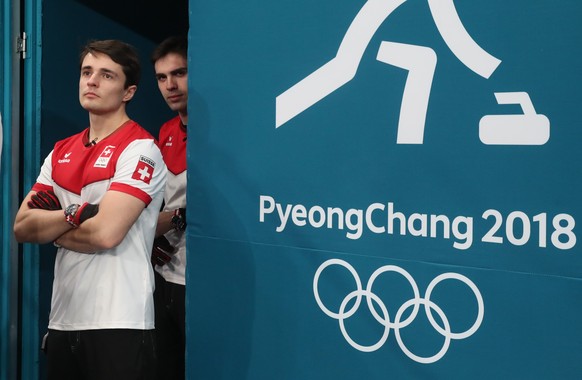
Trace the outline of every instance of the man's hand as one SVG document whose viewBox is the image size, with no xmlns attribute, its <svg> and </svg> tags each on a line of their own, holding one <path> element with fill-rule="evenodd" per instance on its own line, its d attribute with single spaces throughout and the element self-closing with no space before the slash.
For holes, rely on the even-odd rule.
<svg viewBox="0 0 582 380">
<path fill-rule="evenodd" d="M 183 231 L 185 230 L 187 225 L 186 220 L 186 208 L 179 208 L 174 211 L 174 214 L 171 220 L 171 224 L 174 228 L 175 230 L 179 231 Z"/>
<path fill-rule="evenodd" d="M 80 226 L 86 220 L 93 217 L 98 213 L 99 209 L 99 204 L 90 204 L 86 202 L 82 205 L 72 204 L 67 207 L 64 212 L 66 221 L 74 227 L 76 228 Z"/>
<path fill-rule="evenodd" d="M 35 195 L 32 195 L 31 200 L 27 202 L 28 207 L 32 209 L 56 210 L 60 210 L 62 208 L 60 203 L 58 199 L 53 190 L 38 191 Z"/>
<path fill-rule="evenodd" d="M 175 247 L 172 246 L 166 238 L 162 235 L 155 239 L 153 243 L 152 253 L 151 258 L 152 264 L 162 266 L 170 262 L 175 251 Z"/>
</svg>

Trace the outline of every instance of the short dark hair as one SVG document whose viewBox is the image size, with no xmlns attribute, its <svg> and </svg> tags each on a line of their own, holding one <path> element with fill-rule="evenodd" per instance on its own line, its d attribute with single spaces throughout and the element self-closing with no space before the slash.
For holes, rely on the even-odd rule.
<svg viewBox="0 0 582 380">
<path fill-rule="evenodd" d="M 99 53 L 104 54 L 111 58 L 114 62 L 122 66 L 122 69 L 126 77 L 125 88 L 127 88 L 132 85 L 138 85 L 141 75 L 141 67 L 137 50 L 131 45 L 122 41 L 116 40 L 91 40 L 85 45 L 80 54 L 80 68 L 82 65 L 83 61 L 87 54 L 92 53 Z"/>
<path fill-rule="evenodd" d="M 158 45 L 154 50 L 151 57 L 151 61 L 154 65 L 159 59 L 171 53 L 174 53 L 179 55 L 186 59 L 187 59 L 188 41 L 186 36 L 172 36 L 167 38 Z"/>
</svg>

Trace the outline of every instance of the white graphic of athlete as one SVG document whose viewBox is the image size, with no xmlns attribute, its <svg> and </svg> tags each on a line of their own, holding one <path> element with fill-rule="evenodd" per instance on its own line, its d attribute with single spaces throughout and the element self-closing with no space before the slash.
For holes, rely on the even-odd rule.
<svg viewBox="0 0 582 380">
<path fill-rule="evenodd" d="M 368 0 L 353 20 L 344 37 L 334 58 L 311 74 L 281 94 L 276 99 L 276 128 L 281 126 L 354 78 L 364 52 L 376 31 L 395 9 L 407 0 Z M 433 49 L 428 47 L 382 41 L 377 54 L 377 60 L 409 71 L 402 98 L 397 137 L 397 144 L 423 144 L 424 127 L 434 72 L 436 67 L 437 57 Z M 488 144 L 544 144 L 549 137 L 549 122 L 545 116 L 536 114 L 527 93 L 496 93 L 497 99 L 528 99 L 530 107 L 525 103 L 521 103 L 525 115 L 493 115 L 484 117 L 480 124 L 481 140 Z M 440 34 L 451 51 L 466 67 L 487 80 L 502 62 L 483 50 L 470 36 L 464 27 L 456 11 L 453 0 L 427 0 L 433 18 Z M 538 128 L 532 131 L 522 122 L 537 120 Z M 501 134 L 495 132 L 504 128 L 508 130 Z M 526 114 L 526 108 L 534 114 Z M 482 136 L 488 136 L 484 141 Z"/>
</svg>

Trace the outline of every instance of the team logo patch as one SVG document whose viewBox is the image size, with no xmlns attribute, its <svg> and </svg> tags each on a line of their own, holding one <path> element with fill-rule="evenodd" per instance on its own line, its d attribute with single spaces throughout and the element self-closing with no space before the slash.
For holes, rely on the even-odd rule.
<svg viewBox="0 0 582 380">
<path fill-rule="evenodd" d="M 151 159 L 142 155 L 139 159 L 139 161 L 134 172 L 132 176 L 133 179 L 139 180 L 149 184 L 153 174 L 155 166 L 155 162 Z"/>
<path fill-rule="evenodd" d="M 107 145 L 104 149 L 100 155 L 97 159 L 94 165 L 94 167 L 105 168 L 107 167 L 115 148 L 115 146 Z"/>
</svg>

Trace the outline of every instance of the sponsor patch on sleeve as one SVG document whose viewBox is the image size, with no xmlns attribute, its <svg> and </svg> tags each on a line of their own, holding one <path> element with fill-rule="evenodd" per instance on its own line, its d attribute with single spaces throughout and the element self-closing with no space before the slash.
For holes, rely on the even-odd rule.
<svg viewBox="0 0 582 380">
<path fill-rule="evenodd" d="M 154 172 L 155 162 L 151 159 L 145 156 L 141 155 L 135 170 L 132 176 L 133 179 L 139 180 L 149 184 Z"/>
</svg>

